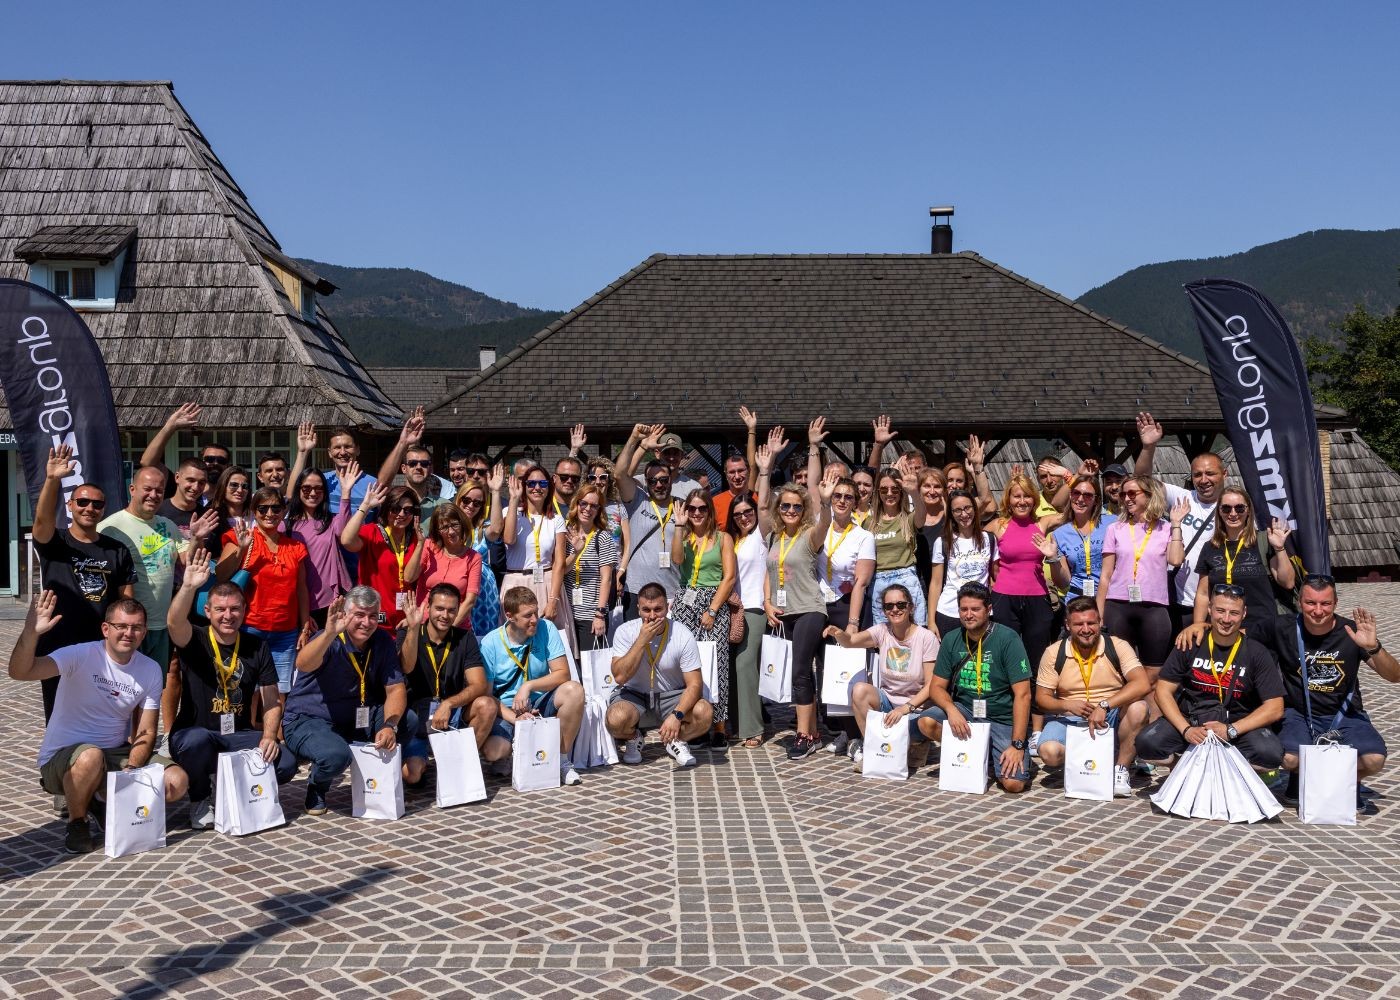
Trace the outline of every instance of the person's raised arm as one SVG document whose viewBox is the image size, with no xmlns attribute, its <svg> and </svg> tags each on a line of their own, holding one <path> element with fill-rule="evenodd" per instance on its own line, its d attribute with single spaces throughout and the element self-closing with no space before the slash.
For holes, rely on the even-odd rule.
<svg viewBox="0 0 1400 1000">
<path fill-rule="evenodd" d="M 670 556 L 673 565 L 679 567 L 684 562 L 685 544 L 691 533 L 688 524 L 677 526 L 673 532 Z M 688 515 L 685 516 L 688 522 Z"/>
<path fill-rule="evenodd" d="M 400 666 L 405 675 L 412 673 L 417 669 L 420 627 L 427 616 L 427 597 L 422 603 L 410 602 L 404 612 L 403 626 L 405 630 L 404 638 L 399 647 Z"/>
<path fill-rule="evenodd" d="M 825 418 L 820 416 L 809 423 L 808 436 L 807 483 L 812 484 L 817 483 L 822 474 L 821 451 L 821 445 L 830 434 L 825 429 Z"/>
<path fill-rule="evenodd" d="M 347 552 L 358 553 L 363 549 L 364 543 L 360 535 L 360 531 L 368 511 L 382 505 L 389 491 L 377 482 L 369 487 L 362 501 L 345 525 L 340 534 L 340 544 Z M 342 509 L 348 504 L 351 482 L 348 477 L 341 480 L 342 490 Z"/>
<path fill-rule="evenodd" d="M 758 470 L 757 485 L 757 510 L 758 530 L 765 536 L 774 529 L 770 514 L 771 492 L 771 476 L 776 458 L 787 445 L 787 441 L 783 436 L 783 428 L 778 426 L 770 430 L 767 441 L 764 445 L 760 446 L 756 454 Z"/>
<path fill-rule="evenodd" d="M 890 419 L 887 414 L 880 414 L 872 423 L 874 442 L 874 448 L 871 465 L 877 470 L 886 464 L 885 459 L 885 453 L 887 448 L 898 435 L 897 431 L 892 431 Z"/>
<path fill-rule="evenodd" d="M 979 524 L 982 518 L 996 511 L 996 505 L 985 469 L 985 447 L 977 435 L 969 435 L 968 444 L 965 450 L 965 465 L 972 478 L 976 496 L 976 509 Z"/>
<path fill-rule="evenodd" d="M 1358 607 L 1352 612 L 1356 627 L 1344 626 L 1347 635 L 1361 650 L 1368 663 L 1379 676 L 1392 683 L 1400 682 L 1400 664 L 1390 652 L 1380 646 L 1376 616 L 1366 608 Z"/>
<path fill-rule="evenodd" d="M 570 428 L 570 446 L 569 457 L 580 458 L 587 441 L 586 429 L 584 423 L 579 423 Z"/>
<path fill-rule="evenodd" d="M 894 464 L 900 476 L 901 487 L 904 493 L 905 500 L 903 505 L 911 508 L 915 526 L 920 527 L 924 525 L 927 515 L 927 509 L 918 482 L 918 476 L 910 464 L 908 455 L 901 455 Z"/>
<path fill-rule="evenodd" d="M 217 530 L 220 520 L 219 512 L 213 507 L 209 507 L 201 514 L 191 519 L 189 523 L 190 539 L 186 542 L 182 543 L 178 550 L 179 558 L 182 563 L 187 564 L 191 555 L 194 550 L 204 548 L 210 536 Z"/>
<path fill-rule="evenodd" d="M 624 503 L 630 503 L 638 487 L 632 477 L 633 460 L 639 449 L 640 444 L 650 431 L 650 425 L 636 423 L 633 428 L 617 457 L 615 465 L 620 500 Z"/>
<path fill-rule="evenodd" d="M 1142 446 L 1135 460 L 1134 475 L 1139 476 L 1152 476 L 1156 449 L 1163 436 L 1164 432 L 1161 424 L 1155 420 L 1149 412 L 1144 411 L 1137 414 L 1136 421 L 1138 436 Z"/>
<path fill-rule="evenodd" d="M 312 673 L 321 667 L 333 641 L 345 628 L 349 620 L 345 608 L 345 600 L 343 595 L 334 599 L 327 610 L 326 627 L 308 642 L 298 651 L 294 665 L 299 672 Z"/>
<path fill-rule="evenodd" d="M 487 487 L 487 503 L 490 509 L 489 518 L 484 530 L 485 538 L 494 542 L 502 540 L 504 528 L 504 515 L 501 490 L 505 483 L 506 475 L 503 464 L 498 462 L 493 468 L 488 478 Z"/>
<path fill-rule="evenodd" d="M 1180 567 L 1185 559 L 1185 548 L 1183 540 L 1182 523 L 1190 510 L 1190 502 L 1183 494 L 1172 507 L 1169 513 L 1170 523 L 1170 538 L 1166 554 L 1166 559 L 1169 566 L 1174 567 Z"/>
<path fill-rule="evenodd" d="M 43 545 L 50 541 L 56 533 L 57 515 L 64 479 L 73 474 L 72 448 L 65 444 L 49 450 L 45 478 L 36 504 L 32 529 L 33 542 Z"/>
<path fill-rule="evenodd" d="M 23 627 L 9 658 L 8 673 L 12 679 L 23 681 L 39 680 L 59 676 L 58 666 L 49 656 L 35 656 L 38 637 L 47 633 L 62 621 L 63 616 L 54 614 L 57 602 L 56 593 L 45 589 L 35 596 L 30 605 Z"/>
<path fill-rule="evenodd" d="M 831 498 L 839 478 L 839 470 L 833 465 L 827 469 L 818 482 L 816 492 L 819 505 L 815 521 L 808 533 L 809 546 L 814 553 L 822 551 L 831 521 Z"/>
<path fill-rule="evenodd" d="M 403 577 L 405 584 L 415 584 L 420 576 L 423 554 L 429 544 L 436 544 L 426 537 L 421 539 L 419 544 L 413 546 L 412 550 L 405 562 Z"/>
<path fill-rule="evenodd" d="M 422 405 L 413 409 L 401 429 L 399 437 L 394 447 L 386 457 L 378 472 L 377 483 L 387 490 L 401 470 L 405 454 L 408 448 L 418 444 L 421 440 L 426 427 Z"/>
<path fill-rule="evenodd" d="M 164 467 L 164 455 L 167 442 L 178 431 L 184 429 L 194 429 L 197 425 L 202 407 L 198 404 L 190 402 L 179 405 L 166 420 L 153 436 L 140 457 L 138 467 L 147 467 L 151 466 Z"/>
<path fill-rule="evenodd" d="M 167 612 L 166 621 L 169 639 L 177 647 L 184 648 L 189 644 L 193 633 L 190 617 L 197 593 L 210 578 L 212 557 L 208 550 L 201 548 L 193 553 L 185 570 L 180 587 L 176 591 Z"/>
<path fill-rule="evenodd" d="M 512 473 L 508 480 L 508 500 L 504 514 L 504 525 L 502 537 L 506 545 L 515 545 L 520 532 L 519 521 L 519 509 L 523 493 L 523 484 L 520 478 Z"/>
<path fill-rule="evenodd" d="M 213 568 L 214 574 L 220 582 L 229 580 L 243 566 L 253 539 L 253 529 L 248 528 L 242 519 L 238 519 L 233 528 L 235 539 L 224 544 L 216 564 Z"/>
<path fill-rule="evenodd" d="M 284 485 L 284 499 L 291 501 L 296 485 L 302 473 L 307 467 L 317 444 L 315 425 L 308 421 L 299 424 L 296 432 L 297 453 L 291 470 Z"/>
<path fill-rule="evenodd" d="M 1269 561 L 1270 573 L 1276 585 L 1286 591 L 1292 591 L 1297 581 L 1296 568 L 1288 550 L 1288 539 L 1292 532 L 1286 522 L 1278 518 L 1273 518 L 1267 533 L 1268 544 L 1273 548 Z"/>
<path fill-rule="evenodd" d="M 751 485 L 755 482 L 757 474 L 756 454 L 757 446 L 757 414 L 742 404 L 739 409 L 739 415 L 746 428 L 746 437 L 745 456 L 748 472 L 748 480 Z"/>
</svg>

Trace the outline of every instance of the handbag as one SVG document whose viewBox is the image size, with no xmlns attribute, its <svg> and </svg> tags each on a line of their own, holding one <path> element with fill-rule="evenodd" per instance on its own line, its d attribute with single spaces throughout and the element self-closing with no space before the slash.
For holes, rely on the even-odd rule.
<svg viewBox="0 0 1400 1000">
<path fill-rule="evenodd" d="M 215 832 L 236 836 L 251 834 L 282 825 L 286 822 L 279 798 L 279 789 L 274 766 L 263 758 L 260 750 L 249 749 L 219 754 L 217 767 Z"/>
<path fill-rule="evenodd" d="M 985 793 L 988 783 L 988 769 L 991 725 L 987 722 L 970 722 L 971 736 L 966 740 L 958 739 L 953 732 L 950 723 L 945 720 L 942 724 L 940 766 L 939 771 L 939 789 L 944 790 L 981 794 Z"/>
<path fill-rule="evenodd" d="M 746 620 L 742 601 L 735 588 L 724 602 L 730 613 L 728 641 L 733 645 L 743 644 L 747 631 Z"/>
<path fill-rule="evenodd" d="M 1110 802 L 1113 797 L 1115 730 L 1108 727 L 1091 736 L 1088 726 L 1071 725 L 1066 727 L 1064 785 L 1066 797 Z"/>
<path fill-rule="evenodd" d="M 512 787 L 519 792 L 556 788 L 560 786 L 560 722 L 558 718 L 531 717 L 515 722 L 512 769 Z"/>
<path fill-rule="evenodd" d="M 898 780 L 908 780 L 908 753 L 910 742 L 909 723 L 902 718 L 892 727 L 884 727 L 885 713 L 875 710 L 867 712 L 863 745 L 862 776 Z"/>
<path fill-rule="evenodd" d="M 118 858 L 166 847 L 166 808 L 163 778 L 164 766 L 157 763 L 138 768 L 108 772 L 106 776 L 106 811 L 104 854 L 110 858 Z"/>
<path fill-rule="evenodd" d="M 352 817 L 359 818 L 394 820 L 401 818 L 405 813 L 400 746 L 387 755 L 372 743 L 351 743 L 352 797 Z"/>
<path fill-rule="evenodd" d="M 759 670 L 759 697 L 775 702 L 789 702 L 791 698 L 791 670 L 792 642 L 784 637 L 783 627 L 778 625 L 778 634 L 766 634 L 762 637 Z"/>
<path fill-rule="evenodd" d="M 436 766 L 436 806 L 443 808 L 484 800 L 487 795 L 475 734 L 472 727 L 458 730 L 430 731 L 428 736 Z"/>
<path fill-rule="evenodd" d="M 866 669 L 868 656 L 866 649 L 846 648 L 832 644 L 824 647 L 821 699 L 829 717 L 851 716 L 850 688 L 851 682 Z"/>
<path fill-rule="evenodd" d="M 1298 813 L 1300 821 L 1306 824 L 1327 825 L 1356 825 L 1357 765 L 1357 750 L 1353 747 L 1334 742 L 1320 743 L 1313 745 L 1299 745 L 1299 792 Z"/>
</svg>

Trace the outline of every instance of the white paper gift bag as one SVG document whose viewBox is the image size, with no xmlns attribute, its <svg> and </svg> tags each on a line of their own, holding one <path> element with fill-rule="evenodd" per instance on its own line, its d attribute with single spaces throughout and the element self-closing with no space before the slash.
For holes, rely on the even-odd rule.
<svg viewBox="0 0 1400 1000">
<path fill-rule="evenodd" d="M 1208 750 L 1204 770 L 1204 781 L 1192 814 L 1198 818 L 1223 821 L 1230 821 L 1231 813 L 1230 793 L 1236 786 L 1228 782 L 1229 762 L 1225 760 L 1220 745 L 1215 745 Z"/>
<path fill-rule="evenodd" d="M 863 745 L 862 776 L 902 780 L 908 779 L 908 753 L 910 742 L 909 723 L 904 719 L 899 720 L 894 726 L 886 728 L 884 724 L 885 713 L 871 710 L 867 713 Z"/>
<path fill-rule="evenodd" d="M 1156 793 L 1151 796 L 1151 803 L 1171 814 L 1186 817 L 1190 817 L 1203 779 L 1203 769 L 1207 755 L 1201 752 L 1205 744 L 1192 746 L 1181 755 Z"/>
<path fill-rule="evenodd" d="M 715 701 L 715 692 L 717 688 L 717 645 L 715 641 L 709 640 L 697 640 L 697 644 L 701 666 L 702 684 L 702 697 L 713 705 Z"/>
<path fill-rule="evenodd" d="M 605 704 L 609 701 L 616 684 L 612 676 L 612 649 L 607 646 L 584 651 L 581 657 L 582 663 L 582 681 L 586 692 L 602 699 Z"/>
<path fill-rule="evenodd" d="M 1243 777 L 1234 766 L 1230 766 L 1228 756 L 1224 754 L 1216 754 L 1222 763 L 1220 770 L 1223 777 L 1227 806 L 1228 821 L 1232 823 L 1246 822 L 1251 823 L 1257 822 L 1265 818 L 1265 814 L 1253 797 Z"/>
<path fill-rule="evenodd" d="M 1110 802 L 1113 797 L 1113 786 L 1115 731 L 1111 728 L 1100 729 L 1091 737 L 1088 726 L 1070 725 L 1066 729 L 1064 773 L 1064 787 L 1066 797 Z"/>
<path fill-rule="evenodd" d="M 219 833 L 238 836 L 255 833 L 285 824 L 285 817 L 279 798 L 279 790 L 274 765 L 266 761 L 258 749 L 248 749 L 240 751 L 219 754 L 217 767 L 215 829 Z"/>
<path fill-rule="evenodd" d="M 1303 823 L 1325 825 L 1357 825 L 1357 752 L 1354 747 L 1338 744 L 1299 745 L 1299 793 L 1298 816 Z"/>
<path fill-rule="evenodd" d="M 990 722 L 969 722 L 971 733 L 969 740 L 960 740 L 954 735 L 950 723 L 945 720 L 942 725 L 939 777 L 939 789 L 980 794 L 985 793 L 988 782 L 988 764 L 990 749 Z"/>
<path fill-rule="evenodd" d="M 824 656 L 822 687 L 822 701 L 826 707 L 828 716 L 851 716 L 849 687 L 852 680 L 866 669 L 868 652 L 864 649 L 846 648 L 836 645 L 826 645 L 823 650 Z"/>
<path fill-rule="evenodd" d="M 1218 741 L 1222 766 L 1233 769 L 1253 803 L 1265 818 L 1272 818 L 1283 812 L 1283 807 L 1269 788 L 1243 755 L 1239 749 L 1232 744 Z"/>
<path fill-rule="evenodd" d="M 759 693 L 761 697 L 770 701 L 783 703 L 791 701 L 791 668 L 792 642 L 780 634 L 774 635 L 762 636 L 759 669 Z"/>
<path fill-rule="evenodd" d="M 487 795 L 474 729 L 470 728 L 441 731 L 429 731 L 429 739 L 436 766 L 436 805 L 442 808 L 484 800 Z"/>
<path fill-rule="evenodd" d="M 396 821 L 405 814 L 401 758 L 401 748 L 396 745 L 393 751 L 386 753 L 370 743 L 352 743 L 350 747 L 352 780 L 352 817 Z"/>
<path fill-rule="evenodd" d="M 106 817 L 104 827 L 104 852 L 108 858 L 118 858 L 166 847 L 166 815 L 163 777 L 165 767 L 160 764 L 150 764 L 141 768 L 108 772 L 106 778 Z"/>
<path fill-rule="evenodd" d="M 512 784 L 515 790 L 520 792 L 560 787 L 560 723 L 558 718 L 531 717 L 516 722 L 513 749 Z"/>
</svg>

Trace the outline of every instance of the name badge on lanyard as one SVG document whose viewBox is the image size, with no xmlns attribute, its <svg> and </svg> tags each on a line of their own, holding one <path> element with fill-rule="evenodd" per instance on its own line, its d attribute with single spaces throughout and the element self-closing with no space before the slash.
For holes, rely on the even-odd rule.
<svg viewBox="0 0 1400 1000">
<path fill-rule="evenodd" d="M 1136 584 L 1128 584 L 1127 589 L 1128 601 L 1132 603 L 1140 603 L 1142 600 L 1142 589 L 1140 585 Z"/>
<path fill-rule="evenodd" d="M 576 586 L 571 589 L 571 600 L 575 608 L 581 607 L 585 599 L 583 586 Z"/>
<path fill-rule="evenodd" d="M 669 552 L 664 547 L 658 553 L 658 567 L 661 569 L 667 569 L 671 567 L 671 562 Z"/>
<path fill-rule="evenodd" d="M 542 584 L 544 580 L 543 569 L 540 565 L 536 565 L 533 570 L 532 577 L 533 583 L 538 585 Z"/>
<path fill-rule="evenodd" d="M 775 598 L 775 606 L 782 609 L 787 607 L 787 597 L 785 588 L 779 588 L 776 593 Z"/>
<path fill-rule="evenodd" d="M 235 715 L 231 712 L 220 713 L 219 720 L 219 731 L 221 736 L 226 736 L 233 735 L 235 731 Z"/>
<path fill-rule="evenodd" d="M 1093 579 L 1085 579 L 1082 591 L 1082 596 L 1091 597 L 1096 596 L 1096 581 Z"/>
<path fill-rule="evenodd" d="M 973 714 L 974 718 L 979 719 L 987 719 L 987 701 L 984 699 L 975 699 L 972 704 Z"/>
<path fill-rule="evenodd" d="M 357 706 L 355 717 L 355 727 L 358 729 L 367 729 L 370 724 L 370 711 L 368 706 L 364 705 Z"/>
<path fill-rule="evenodd" d="M 431 726 L 433 717 L 436 715 L 441 704 L 439 700 L 434 699 L 429 701 L 428 714 L 429 718 L 428 721 L 430 728 Z"/>
</svg>

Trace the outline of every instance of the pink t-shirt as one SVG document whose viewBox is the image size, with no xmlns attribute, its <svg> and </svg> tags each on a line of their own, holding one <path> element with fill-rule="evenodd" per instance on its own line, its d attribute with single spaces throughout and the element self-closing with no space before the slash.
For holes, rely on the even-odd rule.
<svg viewBox="0 0 1400 1000">
<path fill-rule="evenodd" d="M 937 659 L 939 640 L 927 627 L 914 625 L 902 643 L 897 639 L 887 625 L 879 624 L 868 630 L 878 644 L 879 688 L 897 705 L 906 703 L 923 688 L 925 681 L 924 663 L 933 663 Z"/>
<path fill-rule="evenodd" d="M 1161 519 L 1151 526 L 1151 536 L 1147 540 L 1137 564 L 1137 575 L 1134 581 L 1134 554 L 1144 540 L 1146 527 L 1120 519 L 1108 527 L 1104 540 L 1103 553 L 1115 555 L 1115 563 L 1107 594 L 1109 600 L 1129 601 L 1129 585 L 1135 582 L 1141 589 L 1141 601 L 1165 605 L 1169 602 L 1166 551 L 1170 541 L 1171 532 L 1169 522 Z"/>
<path fill-rule="evenodd" d="M 460 556 L 448 556 L 435 542 L 427 540 L 420 566 L 420 573 L 416 585 L 416 599 L 421 604 L 433 586 L 442 583 L 454 585 L 465 600 L 466 594 L 479 592 L 482 558 L 479 552 L 470 547 Z"/>
</svg>

